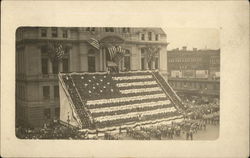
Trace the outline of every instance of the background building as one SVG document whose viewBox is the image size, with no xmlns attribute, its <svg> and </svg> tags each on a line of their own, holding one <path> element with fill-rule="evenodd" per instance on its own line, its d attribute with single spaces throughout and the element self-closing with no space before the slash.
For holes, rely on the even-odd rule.
<svg viewBox="0 0 250 158">
<path fill-rule="evenodd" d="M 220 86 L 220 50 L 198 50 L 195 48 L 192 50 L 187 50 L 187 47 L 184 47 L 181 49 L 178 48 L 167 52 L 168 80 L 169 82 L 176 91 L 181 95 L 185 94 L 190 96 L 195 95 L 205 95 L 219 98 Z"/>
<path fill-rule="evenodd" d="M 109 59 L 109 55 L 107 47 L 101 47 L 100 50 L 95 49 L 89 42 L 89 39 L 93 38 L 99 41 L 103 45 L 118 45 L 127 51 L 119 64 L 119 68 L 121 71 L 147 69 L 158 69 L 163 73 L 167 74 L 167 67 L 166 63 L 167 41 L 165 32 L 159 28 L 115 28 L 111 27 L 101 28 L 90 27 L 82 28 L 70 27 L 72 28 L 52 27 L 22 27 L 17 29 L 16 34 L 16 121 L 17 125 L 30 126 L 41 126 L 48 121 L 59 118 L 60 113 L 59 102 L 58 73 L 60 72 L 87 71 L 91 72 L 100 71 L 106 71 Z M 51 60 L 51 55 L 48 49 L 48 45 L 54 42 L 59 42 L 63 44 L 64 53 L 62 54 L 60 62 Z M 148 63 L 148 56 L 145 51 L 148 46 L 156 47 L 160 49 L 155 55 L 155 57 Z"/>
</svg>

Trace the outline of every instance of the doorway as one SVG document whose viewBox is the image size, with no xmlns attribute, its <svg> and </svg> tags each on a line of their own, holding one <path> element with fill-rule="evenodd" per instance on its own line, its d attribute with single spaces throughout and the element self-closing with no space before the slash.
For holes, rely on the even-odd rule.
<svg viewBox="0 0 250 158">
<path fill-rule="evenodd" d="M 88 56 L 88 72 L 95 72 L 96 70 L 95 64 L 96 66 L 95 61 L 95 56 Z"/>
</svg>

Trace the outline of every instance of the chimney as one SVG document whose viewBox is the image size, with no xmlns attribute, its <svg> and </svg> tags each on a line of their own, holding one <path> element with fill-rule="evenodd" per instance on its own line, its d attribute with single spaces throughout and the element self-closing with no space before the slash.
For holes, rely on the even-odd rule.
<svg viewBox="0 0 250 158">
<path fill-rule="evenodd" d="M 183 46 L 182 49 L 184 51 L 188 50 L 187 49 L 187 46 Z"/>
<path fill-rule="evenodd" d="M 193 51 L 197 51 L 197 48 L 193 48 Z"/>
</svg>

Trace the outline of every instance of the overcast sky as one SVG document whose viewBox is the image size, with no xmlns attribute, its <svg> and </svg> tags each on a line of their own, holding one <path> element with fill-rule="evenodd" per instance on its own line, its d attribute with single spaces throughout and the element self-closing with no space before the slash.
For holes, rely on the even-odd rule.
<svg viewBox="0 0 250 158">
<path fill-rule="evenodd" d="M 207 48 L 208 49 L 219 49 L 219 30 L 215 29 L 202 29 L 182 28 L 164 28 L 164 30 L 167 34 L 167 41 L 169 44 L 167 48 L 169 50 L 171 50 L 177 48 L 182 48 L 182 46 L 187 46 L 188 51 L 189 50 L 191 50 L 194 48 L 203 49 Z"/>
</svg>

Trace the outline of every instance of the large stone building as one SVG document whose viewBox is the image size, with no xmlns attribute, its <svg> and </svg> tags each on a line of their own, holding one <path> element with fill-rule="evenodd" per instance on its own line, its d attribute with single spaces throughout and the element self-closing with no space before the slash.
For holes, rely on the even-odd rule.
<svg viewBox="0 0 250 158">
<path fill-rule="evenodd" d="M 198 50 L 195 48 L 192 50 L 187 50 L 187 47 L 183 47 L 182 49 L 175 49 L 167 52 L 168 70 L 168 81 L 172 86 L 179 94 L 179 95 L 183 94 L 190 95 L 205 95 L 219 97 L 220 91 L 220 50 Z"/>
<path fill-rule="evenodd" d="M 167 73 L 167 67 L 166 63 L 167 53 L 167 41 L 165 32 L 159 28 L 115 28 L 111 27 L 101 28 L 90 27 L 82 28 L 73 27 L 69 28 L 55 27 L 22 27 L 17 29 L 16 34 L 16 120 L 17 124 L 32 126 L 42 126 L 46 121 L 50 121 L 58 118 L 60 114 L 59 104 L 58 72 L 62 72 L 87 71 L 93 72 L 98 71 L 106 71 L 108 66 L 109 54 L 107 47 L 108 45 L 121 46 L 126 52 L 124 57 L 118 64 L 120 71 L 151 69 L 159 69 L 162 73 Z M 50 59 L 50 54 L 48 50 L 48 43 L 59 42 L 63 44 L 64 53 L 60 61 L 54 62 Z M 158 52 L 153 59 L 148 64 L 147 55 L 144 48 L 151 46 L 159 48 Z M 92 38 L 98 40 L 102 46 L 99 50 L 95 49 L 88 41 Z"/>
</svg>

